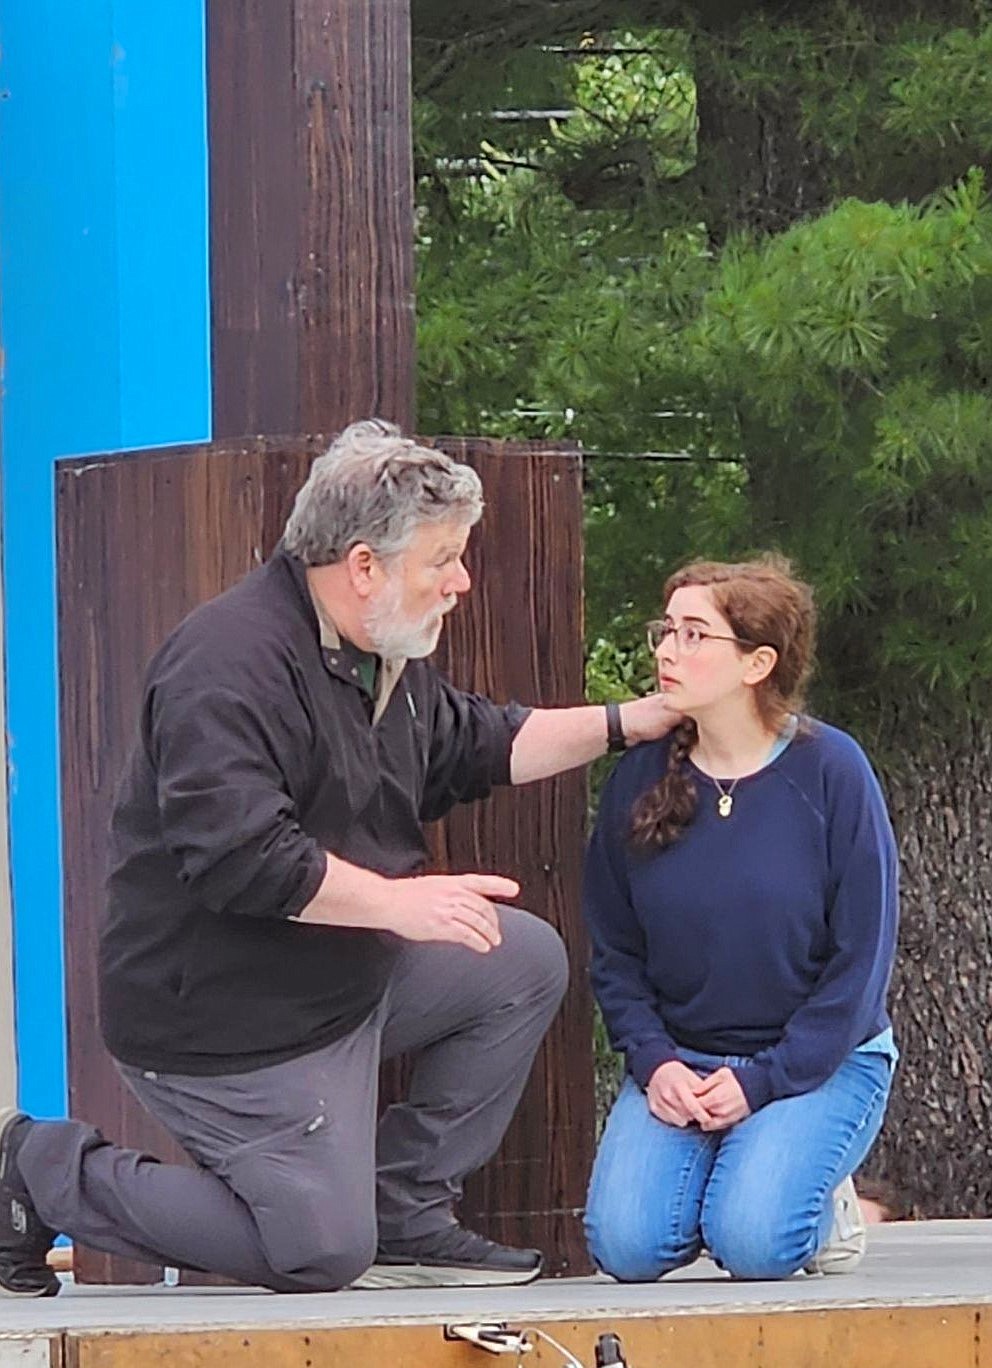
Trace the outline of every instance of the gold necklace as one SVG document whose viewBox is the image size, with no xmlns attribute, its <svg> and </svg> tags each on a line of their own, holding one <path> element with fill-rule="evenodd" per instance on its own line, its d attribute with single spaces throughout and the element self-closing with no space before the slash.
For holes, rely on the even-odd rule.
<svg viewBox="0 0 992 1368">
<path fill-rule="evenodd" d="M 725 789 L 718 779 L 708 774 L 705 776 L 710 779 L 719 792 L 717 811 L 722 818 L 727 818 L 731 815 L 733 808 L 733 794 L 737 785 L 744 776 L 739 776 L 732 781 L 729 787 Z M 795 733 L 798 719 L 794 715 L 790 715 L 785 727 L 779 733 L 764 764 L 768 764 L 775 753 L 776 747 L 783 736 L 790 740 Z"/>
<path fill-rule="evenodd" d="M 717 811 L 722 818 L 727 818 L 731 815 L 733 806 L 733 793 L 742 776 L 735 778 L 728 789 L 724 789 L 719 780 L 712 776 L 708 776 L 719 792 L 720 796 L 717 803 Z"/>
</svg>

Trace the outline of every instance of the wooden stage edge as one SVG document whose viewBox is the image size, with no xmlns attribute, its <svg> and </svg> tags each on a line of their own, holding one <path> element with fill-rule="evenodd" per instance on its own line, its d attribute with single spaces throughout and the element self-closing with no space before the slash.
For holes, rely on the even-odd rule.
<svg viewBox="0 0 992 1368">
<path fill-rule="evenodd" d="M 60 1297 L 44 1303 L 0 1302 L 0 1368 L 269 1368 L 483 1368 L 486 1363 L 516 1364 L 513 1354 L 499 1359 L 472 1345 L 445 1340 L 445 1325 L 488 1320 L 547 1332 L 586 1368 L 593 1368 L 595 1339 L 608 1330 L 619 1336 L 630 1368 L 897 1368 L 992 1368 L 992 1220 L 890 1226 L 874 1230 L 869 1254 L 856 1274 L 832 1278 L 799 1276 L 784 1283 L 732 1283 L 705 1263 L 656 1285 L 621 1286 L 601 1278 L 541 1282 L 526 1288 L 356 1292 L 289 1298 L 238 1289 L 66 1288 Z M 565 1356 L 543 1340 L 521 1360 L 534 1368 L 563 1368 Z"/>
</svg>

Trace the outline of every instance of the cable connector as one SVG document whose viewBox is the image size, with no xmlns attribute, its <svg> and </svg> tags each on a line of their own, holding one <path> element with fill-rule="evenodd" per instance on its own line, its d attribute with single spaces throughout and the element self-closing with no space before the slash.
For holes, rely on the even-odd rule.
<svg viewBox="0 0 992 1368">
<path fill-rule="evenodd" d="M 514 1354 L 518 1358 L 531 1350 L 533 1346 L 525 1337 L 524 1333 L 510 1328 L 504 1323 L 466 1323 L 444 1325 L 443 1336 L 446 1341 L 460 1341 L 469 1343 L 494 1354 Z"/>
<path fill-rule="evenodd" d="M 619 1337 L 611 1332 L 599 1336 L 595 1350 L 595 1360 L 596 1368 L 626 1368 L 626 1362 Z"/>
</svg>

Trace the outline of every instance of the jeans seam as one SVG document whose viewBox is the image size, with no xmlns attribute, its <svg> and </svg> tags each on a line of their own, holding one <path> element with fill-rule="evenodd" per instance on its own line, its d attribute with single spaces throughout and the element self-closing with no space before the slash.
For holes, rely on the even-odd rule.
<svg viewBox="0 0 992 1368">
<path fill-rule="evenodd" d="M 683 1168 L 681 1186 L 677 1196 L 676 1227 L 676 1239 L 672 1241 L 672 1248 L 677 1242 L 680 1246 L 684 1241 L 683 1231 L 685 1223 L 686 1194 L 689 1188 L 690 1179 L 705 1158 L 709 1158 L 714 1150 L 711 1141 L 697 1149 L 690 1163 Z M 700 1201 L 700 1210 L 699 1217 L 695 1223 L 694 1233 L 688 1238 L 690 1248 L 694 1242 L 698 1250 L 702 1245 L 702 1209 L 705 1198 L 705 1186 Z"/>
</svg>

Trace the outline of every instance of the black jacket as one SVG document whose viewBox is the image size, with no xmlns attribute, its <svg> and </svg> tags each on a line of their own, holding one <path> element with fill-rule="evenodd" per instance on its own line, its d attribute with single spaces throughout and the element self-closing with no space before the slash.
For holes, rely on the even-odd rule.
<svg viewBox="0 0 992 1368">
<path fill-rule="evenodd" d="M 378 723 L 371 722 L 369 701 L 345 654 L 323 650 L 302 564 L 279 549 L 268 563 L 185 619 L 152 659 L 147 675 L 137 738 L 118 788 L 112 820 L 107 909 L 100 954 L 101 1022 L 106 1045 L 118 1059 L 138 1067 L 196 1075 L 245 1071 L 308 1052 L 344 1035 L 366 1018 L 380 998 L 399 941 L 389 933 L 301 924 L 291 920 L 313 898 L 325 873 L 324 851 L 391 877 L 422 871 L 427 853 L 420 824 L 509 782 L 509 751 L 528 710 L 456 691 L 427 661 L 408 662 Z"/>
</svg>

